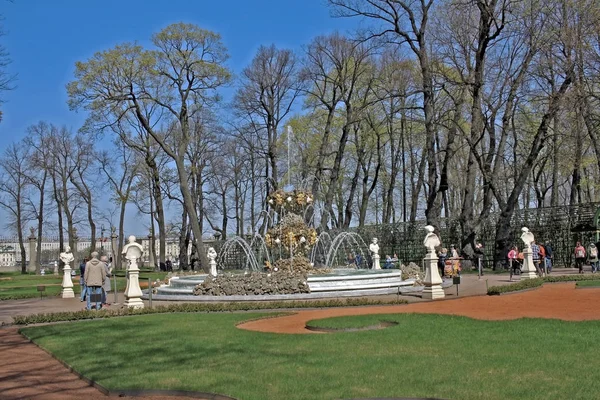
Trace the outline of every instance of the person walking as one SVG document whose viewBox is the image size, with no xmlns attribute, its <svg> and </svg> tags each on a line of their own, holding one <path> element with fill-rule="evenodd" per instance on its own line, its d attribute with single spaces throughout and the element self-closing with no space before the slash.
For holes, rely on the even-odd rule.
<svg viewBox="0 0 600 400">
<path fill-rule="evenodd" d="M 540 267 L 540 250 L 539 246 L 536 242 L 532 242 L 531 246 L 532 256 L 533 262 L 535 267 L 538 274 L 538 276 L 542 277 L 543 275 L 542 271 Z"/>
<path fill-rule="evenodd" d="M 442 248 L 439 253 L 438 256 L 438 268 L 440 277 L 444 278 L 445 274 L 445 263 L 448 255 L 448 251 L 447 248 Z"/>
<path fill-rule="evenodd" d="M 578 273 L 582 274 L 584 273 L 583 268 L 584 263 L 586 258 L 586 252 L 585 248 L 580 244 L 582 243 L 578 241 L 576 244 L 575 251 L 574 249 L 575 261 L 576 266 L 578 269 Z"/>
<path fill-rule="evenodd" d="M 592 273 L 596 273 L 598 270 L 599 262 L 598 253 L 598 249 L 594 243 L 589 244 L 588 253 L 588 259 L 591 265 L 592 271 Z"/>
<path fill-rule="evenodd" d="M 107 256 L 103 256 L 99 259 L 104 263 L 104 266 L 106 274 L 106 278 L 105 278 L 103 283 L 102 298 L 102 305 L 104 306 L 108 306 L 107 295 L 111 290 L 111 267 Z"/>
<path fill-rule="evenodd" d="M 550 241 L 547 241 L 545 245 L 546 257 L 546 263 L 547 273 L 550 274 L 552 270 L 553 262 L 553 249 Z"/>
<path fill-rule="evenodd" d="M 477 268 L 479 276 L 483 276 L 484 275 L 483 271 L 484 253 L 484 249 L 482 244 L 480 243 L 476 243 L 474 251 L 477 264 Z"/>
<path fill-rule="evenodd" d="M 86 309 L 91 311 L 91 295 L 99 295 L 101 299 L 93 299 L 96 300 L 101 300 L 95 302 L 96 310 L 101 309 L 101 304 L 102 288 L 106 275 L 105 264 L 97 258 L 98 256 L 98 252 L 92 252 L 90 261 L 86 264 L 85 269 L 84 280 L 87 287 L 87 304 Z"/>
<path fill-rule="evenodd" d="M 88 261 L 87 257 L 86 259 L 85 257 L 79 267 L 80 271 L 80 279 L 79 284 L 80 282 L 81 295 L 80 300 L 81 302 L 85 301 L 87 292 L 87 287 L 85 283 L 84 277 L 86 264 Z"/>
<path fill-rule="evenodd" d="M 507 256 L 509 264 L 509 279 L 512 280 L 512 277 L 518 268 L 519 270 L 519 264 L 517 260 L 518 254 L 518 250 L 517 246 L 513 246 L 510 251 L 509 251 Z"/>
</svg>

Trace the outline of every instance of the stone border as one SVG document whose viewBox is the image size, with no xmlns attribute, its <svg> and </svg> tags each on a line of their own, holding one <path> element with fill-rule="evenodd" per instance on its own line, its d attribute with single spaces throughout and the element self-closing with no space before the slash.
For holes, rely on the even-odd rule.
<svg viewBox="0 0 600 400">
<path fill-rule="evenodd" d="M 357 328 L 332 328 L 312 326 L 307 324 L 305 328 L 311 331 L 328 333 L 349 332 L 355 332 L 385 329 L 394 326 L 398 325 L 399 323 L 395 321 L 388 321 L 382 320 L 378 324 Z"/>
<path fill-rule="evenodd" d="M 55 355 L 44 348 L 39 346 L 28 337 L 21 332 L 20 328 L 17 333 L 22 336 L 62 365 L 71 373 L 75 375 L 80 379 L 96 389 L 103 394 L 110 397 L 116 397 L 131 396 L 131 397 L 160 395 L 164 396 L 183 397 L 188 397 L 209 400 L 238 400 L 234 398 L 224 395 L 212 393 L 175 390 L 110 390 L 101 385 L 97 382 L 88 378 L 80 373 L 67 363 L 55 356 Z"/>
</svg>

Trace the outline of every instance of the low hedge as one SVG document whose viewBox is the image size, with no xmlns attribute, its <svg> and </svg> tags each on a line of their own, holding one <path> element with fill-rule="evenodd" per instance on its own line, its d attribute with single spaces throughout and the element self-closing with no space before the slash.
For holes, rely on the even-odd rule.
<svg viewBox="0 0 600 400">
<path fill-rule="evenodd" d="M 516 283 L 507 285 L 499 286 L 492 286 L 488 288 L 487 295 L 496 295 L 533 288 L 541 286 L 545 281 L 541 278 L 534 278 L 520 281 Z"/>
<path fill-rule="evenodd" d="M 598 280 L 598 277 L 594 275 L 554 275 L 552 276 L 547 276 L 543 278 L 537 278 L 520 281 L 516 283 L 502 286 L 492 286 L 488 288 L 487 295 L 498 295 L 537 287 L 541 286 L 545 283 L 568 282 Z"/>
<path fill-rule="evenodd" d="M 260 310 L 307 308 L 321 308 L 378 305 L 395 305 L 408 303 L 405 299 L 383 300 L 373 300 L 358 298 L 356 299 L 338 299 L 315 301 L 289 302 L 268 302 L 256 303 L 252 302 L 208 303 L 183 303 L 139 309 L 125 308 L 108 310 L 92 311 L 86 310 L 71 312 L 44 313 L 13 317 L 14 324 L 22 325 L 68 321 L 108 318 L 121 316 L 142 315 L 166 313 L 181 313 L 249 311 Z"/>
</svg>

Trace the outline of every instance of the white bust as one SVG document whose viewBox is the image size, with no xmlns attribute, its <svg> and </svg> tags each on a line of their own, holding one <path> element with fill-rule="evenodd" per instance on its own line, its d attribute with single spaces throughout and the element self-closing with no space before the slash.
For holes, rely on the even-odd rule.
<svg viewBox="0 0 600 400">
<path fill-rule="evenodd" d="M 141 257 L 143 253 L 143 248 L 140 244 L 136 242 L 136 237 L 132 235 L 128 237 L 128 244 L 124 246 L 122 254 L 124 254 L 126 259 L 130 261 L 135 261 Z"/>
<path fill-rule="evenodd" d="M 423 243 L 424 245 L 427 249 L 429 253 L 435 253 L 435 248 L 439 246 L 441 243 L 439 238 L 434 232 L 434 227 L 430 225 L 426 225 L 425 230 L 429 233 L 427 233 Z"/>
<path fill-rule="evenodd" d="M 520 230 L 522 230 L 521 240 L 522 240 L 527 248 L 531 248 L 531 245 L 535 240 L 533 233 L 526 227 L 524 227 Z"/>
<path fill-rule="evenodd" d="M 59 257 L 64 264 L 67 265 L 74 261 L 74 257 L 71 251 L 71 249 L 69 245 L 67 245 L 64 252 L 60 253 Z"/>
<path fill-rule="evenodd" d="M 212 262 L 216 260 L 217 254 L 214 248 L 209 246 L 207 254 L 207 258 Z"/>
<path fill-rule="evenodd" d="M 369 249 L 373 256 L 374 255 L 378 255 L 379 251 L 378 239 L 373 237 L 372 242 L 369 247 Z"/>
</svg>

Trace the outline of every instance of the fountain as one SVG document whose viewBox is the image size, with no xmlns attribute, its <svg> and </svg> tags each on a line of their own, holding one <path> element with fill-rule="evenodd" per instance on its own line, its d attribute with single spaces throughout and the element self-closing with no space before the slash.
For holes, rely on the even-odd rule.
<svg viewBox="0 0 600 400">
<path fill-rule="evenodd" d="M 368 246 L 358 234 L 353 232 L 342 232 L 333 237 L 325 231 L 318 235 L 316 230 L 305 223 L 306 209 L 312 206 L 312 194 L 306 191 L 298 190 L 288 191 L 278 190 L 268 196 L 267 201 L 279 217 L 278 222 L 269 228 L 264 236 L 255 235 L 248 241 L 240 237 L 234 237 L 226 241 L 220 249 L 216 262 L 220 269 L 233 265 L 240 267 L 248 274 L 265 271 L 270 280 L 272 274 L 282 273 L 306 275 L 304 286 L 308 285 L 309 293 L 295 293 L 258 295 L 253 294 L 217 296 L 205 295 L 192 295 L 195 287 L 207 279 L 207 275 L 182 276 L 170 279 L 169 284 L 159 287 L 153 297 L 157 300 L 234 301 L 302 299 L 390 294 L 398 294 L 400 286 L 411 286 L 415 280 L 402 280 L 402 272 L 398 270 L 368 270 Z M 351 262 L 345 255 L 352 255 L 352 261 L 360 255 L 363 261 L 359 263 Z M 215 293 L 215 291 L 199 291 L 196 293 Z M 223 286 L 232 282 L 221 281 Z M 206 283 L 210 286 L 214 277 Z M 235 264 L 231 263 L 233 259 L 237 260 Z"/>
</svg>

